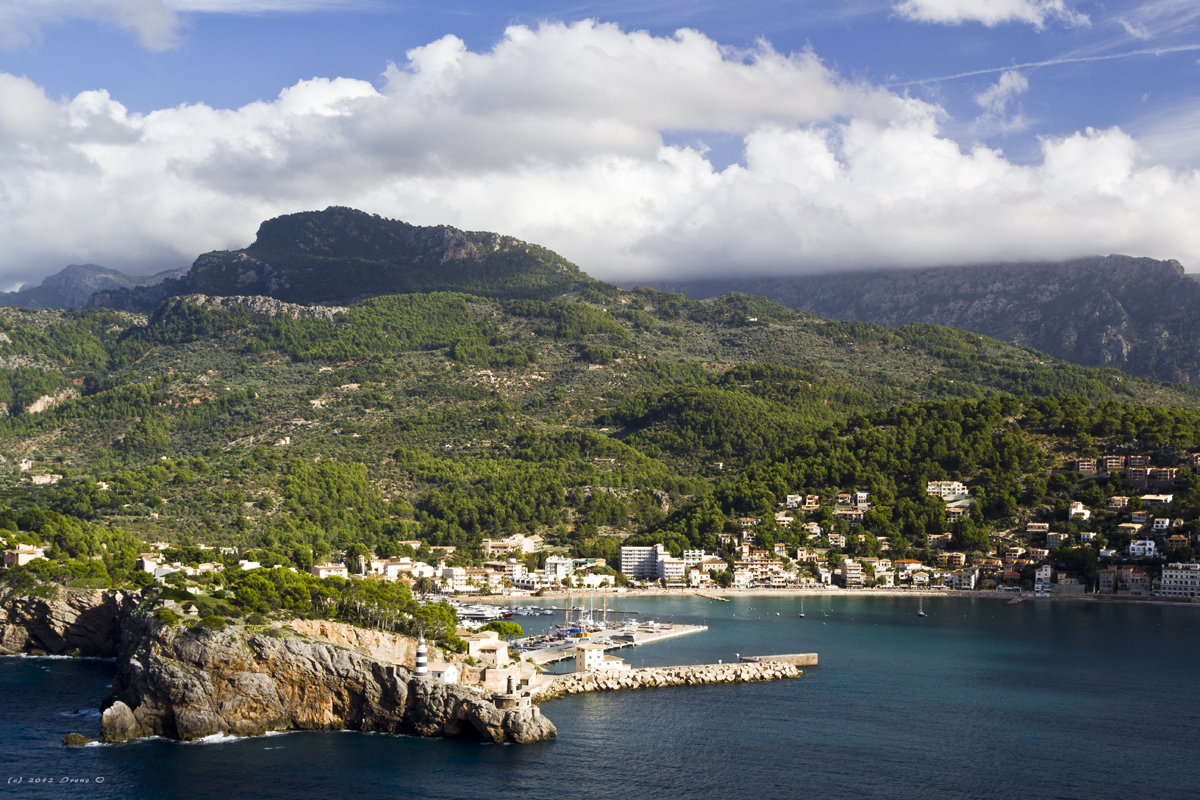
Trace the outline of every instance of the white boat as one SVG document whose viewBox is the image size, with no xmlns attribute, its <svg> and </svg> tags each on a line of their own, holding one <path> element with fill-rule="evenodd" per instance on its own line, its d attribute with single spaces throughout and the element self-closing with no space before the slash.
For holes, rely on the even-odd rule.
<svg viewBox="0 0 1200 800">
<path fill-rule="evenodd" d="M 923 598 L 919 598 L 919 605 L 918 616 L 923 617 L 927 616 L 923 609 Z"/>
</svg>

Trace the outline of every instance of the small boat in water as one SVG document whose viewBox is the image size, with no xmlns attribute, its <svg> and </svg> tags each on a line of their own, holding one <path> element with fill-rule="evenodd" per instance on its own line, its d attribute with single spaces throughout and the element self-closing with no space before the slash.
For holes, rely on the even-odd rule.
<svg viewBox="0 0 1200 800">
<path fill-rule="evenodd" d="M 801 611 L 800 611 L 798 616 L 801 618 L 805 618 L 803 599 L 801 602 Z"/>
<path fill-rule="evenodd" d="M 927 616 L 923 609 L 923 598 L 919 600 L 919 608 L 917 616 L 922 617 Z"/>
</svg>

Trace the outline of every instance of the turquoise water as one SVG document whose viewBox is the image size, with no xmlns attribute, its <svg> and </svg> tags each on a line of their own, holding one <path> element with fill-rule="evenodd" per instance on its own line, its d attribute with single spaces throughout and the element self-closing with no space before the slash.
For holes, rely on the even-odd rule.
<svg viewBox="0 0 1200 800">
<path fill-rule="evenodd" d="M 725 604 L 691 598 L 631 598 L 630 607 L 654 619 L 709 624 L 710 632 L 619 652 L 635 666 L 729 661 L 736 655 L 818 651 L 822 664 L 797 680 L 756 684 L 633 691 L 568 697 L 542 707 L 559 728 L 559 740 L 521 747 L 350 733 L 303 733 L 195 744 L 154 741 L 68 750 L 57 743 L 71 729 L 95 736 L 99 722 L 92 710 L 106 692 L 114 668 L 108 662 L 21 658 L 0 658 L 6 724 L 0 732 L 0 779 L 28 779 L 3 786 L 13 797 L 256 798 L 355 796 L 450 798 L 535 798 L 587 794 L 600 798 L 752 797 L 907 798 L 930 794 L 946 797 L 1042 798 L 1175 797 L 1195 795 L 1194 761 L 1200 739 L 1200 703 L 1193 688 L 1200 649 L 1200 608 L 1030 601 L 1009 607 L 999 600 L 944 598 L 926 599 L 927 618 L 916 618 L 916 600 L 880 597 L 806 598 L 803 621 L 795 598 L 746 597 Z M 528 630 L 557 620 L 544 617 L 522 619 Z M 41 776 L 57 782 L 31 785 L 28 778 Z M 64 778 L 93 781 L 63 785 Z"/>
</svg>

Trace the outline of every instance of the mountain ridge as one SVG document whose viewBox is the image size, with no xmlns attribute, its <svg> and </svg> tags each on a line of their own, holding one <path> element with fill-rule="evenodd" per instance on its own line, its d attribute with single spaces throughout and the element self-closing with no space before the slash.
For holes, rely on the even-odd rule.
<svg viewBox="0 0 1200 800">
<path fill-rule="evenodd" d="M 145 276 L 130 276 L 120 271 L 93 264 L 70 264 L 62 270 L 43 279 L 39 285 L 0 294 L 0 306 L 10 306 L 34 308 L 84 308 L 96 292 L 153 286 L 184 274 L 184 270 L 168 270 Z"/>
<path fill-rule="evenodd" d="M 1052 262 L 833 273 L 823 275 L 651 282 L 651 287 L 700 299 L 734 290 L 769 297 L 793 309 L 836 320 L 870 322 L 895 328 L 910 323 L 936 324 L 967 330 L 1087 366 L 1116 367 L 1137 376 L 1190 384 L 1200 382 L 1200 283 L 1186 275 L 1178 261 L 1111 255 Z"/>
<path fill-rule="evenodd" d="M 360 300 L 383 295 L 451 291 L 498 299 L 549 299 L 602 284 L 552 250 L 498 233 L 464 231 L 444 225 L 422 227 L 348 208 L 331 206 L 322 211 L 305 211 L 264 220 L 253 243 L 241 250 L 208 252 L 199 256 L 183 278 L 140 291 L 125 289 L 97 293 L 90 306 L 145 311 L 169 296 L 195 293 L 220 296 L 259 295 L 299 304 L 349 305 Z"/>
</svg>

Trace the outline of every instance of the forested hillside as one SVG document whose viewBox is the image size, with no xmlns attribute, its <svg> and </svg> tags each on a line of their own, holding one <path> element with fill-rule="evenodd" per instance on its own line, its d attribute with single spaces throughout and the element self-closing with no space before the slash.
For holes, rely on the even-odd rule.
<svg viewBox="0 0 1200 800">
<path fill-rule="evenodd" d="M 237 548 L 228 558 L 304 567 L 331 557 L 414 554 L 413 546 L 456 546 L 458 563 L 479 563 L 482 538 L 529 531 L 577 555 L 613 559 L 622 540 L 710 548 L 738 516 L 762 516 L 761 542 L 795 541 L 798 533 L 774 526 L 771 513 L 788 493 L 834 494 L 854 488 L 871 491 L 873 506 L 845 552 L 870 552 L 886 536 L 894 552 L 925 551 L 930 536 L 949 529 L 943 504 L 923 492 L 926 480 L 949 478 L 969 482 L 978 501 L 955 533 L 967 545 L 992 530 L 1055 514 L 1082 493 L 1116 493 L 1120 485 L 1047 472 L 1077 456 L 1124 449 L 1158 453 L 1164 464 L 1200 444 L 1200 392 L 1070 364 L 969 333 L 925 324 L 895 328 L 822 320 L 755 297 L 734 294 L 704 302 L 647 289 L 625 291 L 594 283 L 586 299 L 494 299 L 439 292 L 370 298 L 326 317 L 280 303 L 216 304 L 202 297 L 172 298 L 147 316 L 106 311 L 78 312 L 8 309 L 0 312 L 1 469 L 11 542 L 42 532 L 41 513 L 70 530 L 60 549 L 87 581 L 123 580 L 132 541 L 165 541 L 199 559 L 198 544 Z M 1177 501 L 1200 506 L 1200 491 L 1190 476 Z"/>
</svg>

